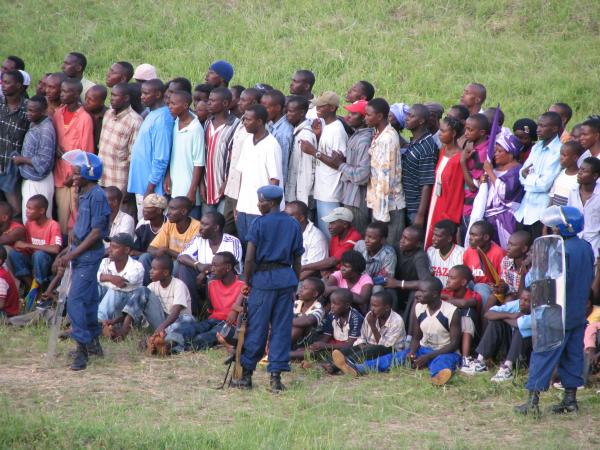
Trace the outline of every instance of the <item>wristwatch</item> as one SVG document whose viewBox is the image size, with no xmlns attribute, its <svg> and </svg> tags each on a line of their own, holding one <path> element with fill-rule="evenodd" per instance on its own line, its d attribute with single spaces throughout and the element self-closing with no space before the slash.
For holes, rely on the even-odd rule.
<svg viewBox="0 0 600 450">
<path fill-rule="evenodd" d="M 320 151 L 318 151 L 315 153 L 315 157 L 318 161 L 319 160 L 322 154 Z"/>
</svg>

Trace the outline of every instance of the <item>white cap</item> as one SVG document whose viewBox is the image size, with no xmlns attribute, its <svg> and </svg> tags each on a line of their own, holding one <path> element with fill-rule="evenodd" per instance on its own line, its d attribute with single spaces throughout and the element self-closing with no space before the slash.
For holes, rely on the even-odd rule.
<svg viewBox="0 0 600 450">
<path fill-rule="evenodd" d="M 19 70 L 23 77 L 23 85 L 25 86 L 29 86 L 31 83 L 31 78 L 27 71 L 21 70 Z"/>
</svg>

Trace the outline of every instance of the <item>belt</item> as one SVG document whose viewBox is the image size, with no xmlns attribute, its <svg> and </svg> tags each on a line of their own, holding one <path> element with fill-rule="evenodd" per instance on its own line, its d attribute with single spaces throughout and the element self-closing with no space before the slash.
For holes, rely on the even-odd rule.
<svg viewBox="0 0 600 450">
<path fill-rule="evenodd" d="M 283 268 L 288 268 L 292 267 L 288 264 L 283 263 L 279 262 L 260 262 L 262 263 L 258 263 L 257 268 L 256 266 L 255 272 L 261 272 L 266 271 Z"/>
</svg>

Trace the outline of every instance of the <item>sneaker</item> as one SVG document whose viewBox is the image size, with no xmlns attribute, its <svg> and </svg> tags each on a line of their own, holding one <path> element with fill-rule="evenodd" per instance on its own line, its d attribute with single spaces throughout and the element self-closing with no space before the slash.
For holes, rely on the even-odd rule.
<svg viewBox="0 0 600 450">
<path fill-rule="evenodd" d="M 474 374 L 486 372 L 488 370 L 486 365 L 485 362 L 478 360 L 471 360 L 468 365 L 463 365 L 460 370 L 462 373 L 472 375 Z"/>
<path fill-rule="evenodd" d="M 513 376 L 512 369 L 504 365 L 502 365 L 496 374 L 496 375 L 491 378 L 492 383 L 493 382 L 498 382 L 496 383 L 502 382 L 509 381 L 513 379 Z"/>
</svg>

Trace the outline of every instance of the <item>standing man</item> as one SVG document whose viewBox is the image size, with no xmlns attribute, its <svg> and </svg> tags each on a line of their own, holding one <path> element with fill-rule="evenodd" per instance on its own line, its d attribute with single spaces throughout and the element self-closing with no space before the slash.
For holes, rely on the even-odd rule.
<svg viewBox="0 0 600 450">
<path fill-rule="evenodd" d="M 229 166 L 234 132 L 239 121 L 237 117 L 230 113 L 229 106 L 232 99 L 232 93 L 225 87 L 219 87 L 210 92 L 208 103 L 208 108 L 212 116 L 205 122 L 206 165 L 203 180 L 200 189 L 203 204 L 210 209 L 223 213 L 225 205 L 223 200 Z"/>
<path fill-rule="evenodd" d="M 225 194 L 224 216 L 226 221 L 224 232 L 231 234 L 237 234 L 234 213 L 239 195 L 241 179 L 241 174 L 236 168 L 241 155 L 244 142 L 250 135 L 247 131 L 243 123 L 243 115 L 250 106 L 260 103 L 262 93 L 258 89 L 248 88 L 241 93 L 238 103 L 238 108 L 241 114 L 241 118 L 236 126 L 232 140 L 230 165 L 224 194 Z"/>
<path fill-rule="evenodd" d="M 18 166 L 20 174 L 23 178 L 22 188 L 22 211 L 26 211 L 26 203 L 33 195 L 42 194 L 48 201 L 46 212 L 48 218 L 52 218 L 52 204 L 54 196 L 54 183 L 52 171 L 54 164 L 56 145 L 56 134 L 52 122 L 45 114 L 47 105 L 45 97 L 36 95 L 27 102 L 27 116 L 30 126 L 23 143 L 22 154 L 13 158 L 13 162 Z"/>
<path fill-rule="evenodd" d="M 240 191 L 237 206 L 237 216 L 236 223 L 238 235 L 243 245 L 247 240 L 247 235 L 254 220 L 260 216 L 261 212 L 258 206 L 257 189 L 268 184 L 277 185 L 281 184 L 281 149 L 276 139 L 266 130 L 267 116 L 266 108 L 261 105 L 254 105 L 247 109 L 244 115 L 244 125 L 248 133 L 252 135 L 245 140 L 241 155 L 236 168 L 242 173 Z"/>
<path fill-rule="evenodd" d="M 423 104 L 414 104 L 407 113 L 406 126 L 412 133 L 412 139 L 406 151 L 402 156 L 402 182 L 405 196 L 407 219 L 412 224 L 424 228 L 428 212 L 432 189 L 435 179 L 435 170 L 438 154 L 438 149 L 432 136 L 427 127 L 429 119 L 429 110 Z"/>
<path fill-rule="evenodd" d="M 538 141 L 533 147 L 519 174 L 519 179 L 525 190 L 525 194 L 519 207 L 513 214 L 522 229 L 529 232 L 534 240 L 542 234 L 543 226 L 540 220 L 541 215 L 550 204 L 551 200 L 549 194 L 555 179 L 561 170 L 560 161 L 560 132 L 562 124 L 560 116 L 554 112 L 546 112 L 539 117 L 537 129 Z"/>
<path fill-rule="evenodd" d="M 16 214 L 19 215 L 21 211 L 21 205 L 19 196 L 20 190 L 17 186 L 19 173 L 16 165 L 12 163 L 11 157 L 20 155 L 26 133 L 29 127 L 29 122 L 27 118 L 27 101 L 23 94 L 23 74 L 18 70 L 4 71 L 1 76 L 2 82 L 2 91 L 3 95 L 0 99 L 0 188 Z"/>
<path fill-rule="evenodd" d="M 388 224 L 387 242 L 392 246 L 396 246 L 400 240 L 401 234 L 404 227 L 404 212 L 405 202 L 402 187 L 402 162 L 400 152 L 400 143 L 398 134 L 388 122 L 390 105 L 382 98 L 376 98 L 369 102 L 366 111 L 367 126 L 375 128 L 375 134 L 368 152 L 370 156 L 370 177 L 367 189 L 367 205 L 372 211 L 374 220 L 383 222 Z"/>
<path fill-rule="evenodd" d="M 55 111 L 61 106 L 60 95 L 62 82 L 68 77 L 62 72 L 57 72 L 49 75 L 46 80 L 46 94 L 45 94 L 48 105 L 47 110 L 47 114 L 50 119 L 52 119 Z"/>
<path fill-rule="evenodd" d="M 576 398 L 577 388 L 584 385 L 583 371 L 584 367 L 583 341 L 586 324 L 586 306 L 589 295 L 589 288 L 594 277 L 594 256 L 590 244 L 576 235 L 584 229 L 584 219 L 582 213 L 574 207 L 562 207 L 554 206 L 548 209 L 559 208 L 561 212 L 555 215 L 560 217 L 560 221 L 545 220 L 545 225 L 558 228 L 559 233 L 564 239 L 566 283 L 565 290 L 566 294 L 564 328 L 565 332 L 562 344 L 555 349 L 541 352 L 532 351 L 526 387 L 529 392 L 528 402 L 514 408 L 516 413 L 539 415 L 539 393 L 548 389 L 554 369 L 558 367 L 557 371 L 561 382 L 565 389 L 563 399 L 559 404 L 551 406 L 551 412 L 557 414 L 577 412 L 578 406 Z M 532 308 L 532 317 L 539 313 Z M 538 333 L 546 331 L 542 329 Z"/>
<path fill-rule="evenodd" d="M 559 102 L 551 105 L 548 111 L 552 112 L 556 112 L 561 118 L 562 125 L 561 130 L 561 134 L 560 139 L 563 144 L 571 140 L 571 136 L 567 129 L 567 123 L 571 120 L 573 112 L 571 107 L 565 103 Z"/>
<path fill-rule="evenodd" d="M 288 174 L 285 185 L 285 201 L 289 202 L 298 200 L 308 205 L 312 199 L 315 173 L 315 158 L 301 151 L 301 142 L 305 140 L 309 142 L 315 149 L 317 145 L 317 138 L 311 126 L 312 121 L 306 117 L 309 107 L 309 101 L 303 96 L 295 95 L 288 98 L 286 116 L 287 120 L 294 128 L 292 146 L 288 169 Z"/>
<path fill-rule="evenodd" d="M 227 88 L 234 74 L 234 70 L 232 65 L 228 62 L 224 60 L 220 60 L 212 63 L 207 72 L 205 78 L 205 82 L 215 88 Z"/>
<path fill-rule="evenodd" d="M 143 212 L 143 199 L 148 195 L 155 192 L 159 195 L 163 195 L 163 181 L 170 158 L 174 120 L 163 100 L 164 85 L 160 79 L 152 79 L 142 84 L 142 101 L 150 110 L 140 128 L 136 139 L 131 150 L 131 159 L 127 191 L 136 195 L 136 200 L 138 220 L 142 220 Z"/>
<path fill-rule="evenodd" d="M 95 155 L 76 150 L 65 154 L 63 159 L 73 166 L 73 186 L 78 187 L 80 193 L 77 216 L 73 230 L 73 244 L 60 258 L 58 264 L 64 267 L 71 263 L 71 285 L 68 295 L 67 310 L 72 326 L 71 337 L 78 343 L 70 369 L 76 371 L 86 369 L 89 353 L 103 355 L 99 340 L 101 329 L 97 319 L 99 300 L 97 273 L 105 251 L 103 240 L 108 234 L 110 211 L 104 191 L 96 184 L 102 173 L 102 161 Z"/>
<path fill-rule="evenodd" d="M 336 113 L 339 106 L 339 97 L 335 92 L 327 91 L 315 100 L 318 116 L 324 124 L 317 149 L 307 141 L 302 141 L 301 146 L 302 151 L 313 156 L 316 160 L 314 195 L 317 210 L 318 228 L 330 239 L 327 223 L 321 219 L 330 214 L 335 208 L 339 207 L 342 192 L 341 177 L 341 172 L 332 165 L 332 157 L 334 150 L 345 156 L 346 152 L 348 137 L 341 121 L 337 118 Z"/>
<path fill-rule="evenodd" d="M 82 53 L 72 52 L 65 56 L 62 67 L 62 69 L 65 75 L 70 78 L 74 78 L 80 81 L 82 85 L 82 91 L 80 95 L 80 100 L 83 104 L 85 100 L 85 95 L 90 88 L 96 84 L 85 78 L 83 74 L 87 65 L 87 59 Z"/>
<path fill-rule="evenodd" d="M 487 95 L 485 86 L 479 83 L 470 83 L 465 87 L 462 95 L 460 99 L 460 103 L 469 109 L 469 116 L 477 113 L 483 113 L 482 106 L 486 99 L 486 95 Z"/>
<path fill-rule="evenodd" d="M 370 221 L 366 198 L 367 188 L 370 172 L 369 168 L 370 162 L 369 150 L 373 137 L 374 130 L 371 125 L 367 125 L 365 120 L 367 104 L 367 100 L 358 100 L 352 104 L 344 107 L 349 113 L 346 117 L 346 122 L 355 131 L 348 140 L 345 159 L 341 152 L 334 151 L 332 158 L 332 165 L 340 170 L 342 188 L 341 201 L 342 205 L 353 213 L 353 225 L 363 236 Z"/>
<path fill-rule="evenodd" d="M 345 101 L 349 103 L 354 103 L 361 100 L 368 102 L 372 100 L 375 94 L 375 89 L 372 84 L 365 80 L 361 80 L 352 85 L 346 94 Z"/>
<path fill-rule="evenodd" d="M 125 61 L 120 61 L 111 65 L 107 73 L 105 81 L 108 88 L 112 88 L 116 85 L 120 83 L 127 83 L 133 78 L 134 72 L 133 66 L 129 62 Z"/>
<path fill-rule="evenodd" d="M 294 127 L 288 121 L 286 117 L 285 104 L 286 100 L 285 96 L 281 91 L 275 90 L 271 90 L 264 94 L 261 99 L 261 104 L 266 108 L 268 115 L 268 120 L 267 129 L 276 139 L 281 147 L 282 155 L 282 176 L 281 185 L 284 186 L 287 179 L 289 159 L 292 148 L 293 142 Z"/>
<path fill-rule="evenodd" d="M 92 118 L 93 124 L 93 129 L 95 153 L 98 153 L 98 147 L 102 126 L 104 116 L 107 110 L 105 104 L 107 96 L 107 90 L 105 86 L 99 85 L 94 85 L 89 89 L 85 95 L 84 108 Z"/>
<path fill-rule="evenodd" d="M 77 149 L 92 153 L 94 152 L 93 124 L 91 116 L 86 112 L 80 102 L 81 92 L 83 88 L 81 82 L 74 78 L 69 78 L 62 82 L 60 98 L 62 105 L 55 112 L 53 118 L 57 141 L 56 159 L 54 171 L 55 198 L 57 206 L 59 223 L 64 236 L 68 233 L 69 225 L 69 220 L 75 208 L 75 192 L 72 185 L 72 169 L 70 164 L 61 158 L 66 152 Z"/>
<path fill-rule="evenodd" d="M 248 389 L 252 388 L 252 374 L 259 360 L 263 357 L 270 327 L 270 339 L 267 371 L 271 373 L 270 386 L 272 392 L 279 392 L 285 389 L 281 381 L 281 372 L 290 370 L 290 355 L 293 314 L 293 300 L 299 277 L 301 256 L 303 252 L 302 235 L 298 222 L 279 209 L 283 198 L 283 190 L 280 186 L 267 185 L 258 189 L 259 208 L 262 215 L 254 221 L 248 233 L 248 243 L 244 273 L 246 281 L 251 290 L 248 299 L 248 328 L 241 358 L 241 363 L 243 370 L 241 379 L 233 382 L 234 387 Z"/>
<path fill-rule="evenodd" d="M 312 92 L 312 89 L 315 83 L 315 75 L 309 70 L 302 69 L 296 71 L 292 77 L 289 90 L 291 95 L 295 95 L 303 97 L 308 101 L 309 105 L 306 116 L 311 121 L 317 118 L 316 107 L 313 101 L 314 96 Z"/>
<path fill-rule="evenodd" d="M 105 114 L 102 126 L 98 156 L 103 160 L 103 173 L 99 184 L 104 187 L 115 186 L 125 193 L 127 189 L 130 161 L 133 146 L 143 121 L 142 117 L 133 110 L 131 106 L 128 84 L 122 82 L 112 86 L 110 104 L 111 108 Z"/>
</svg>

